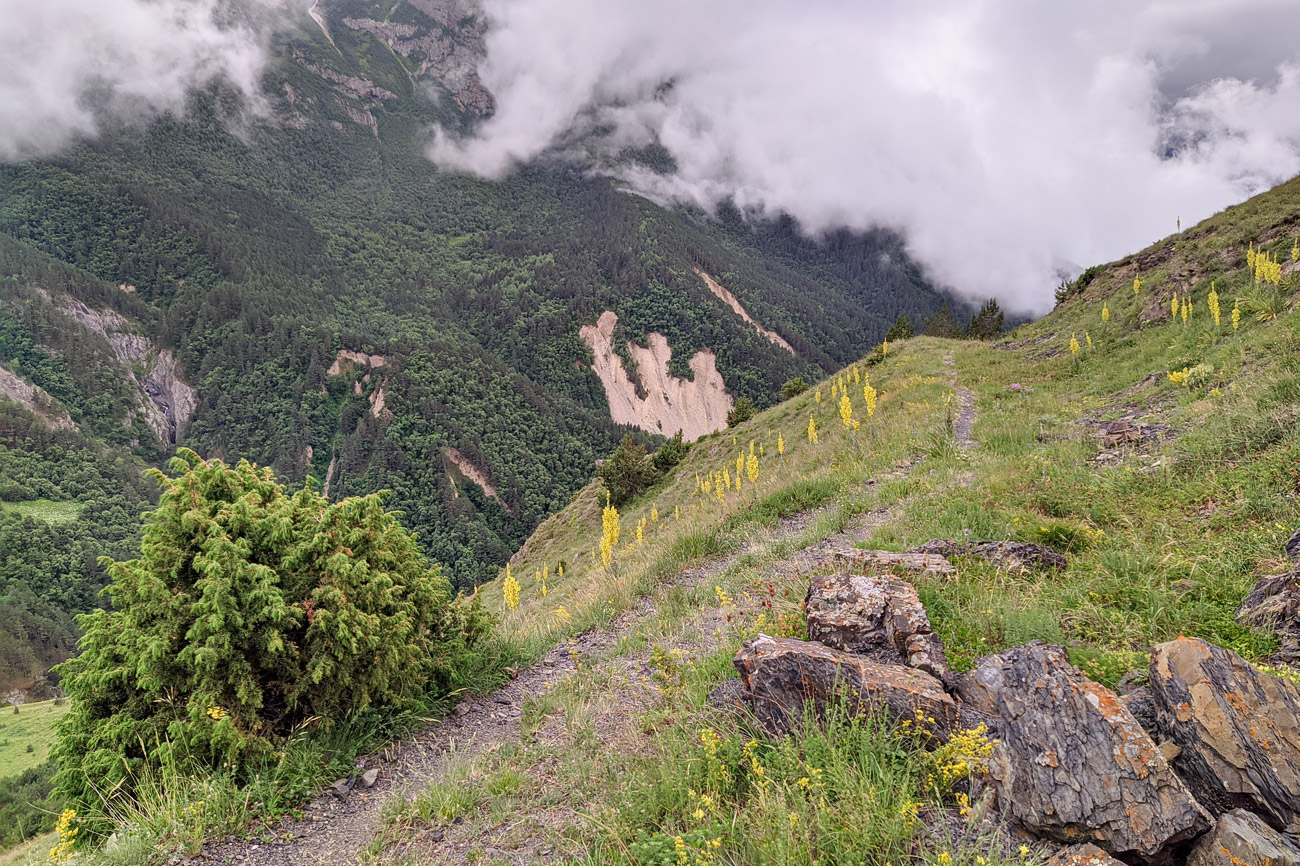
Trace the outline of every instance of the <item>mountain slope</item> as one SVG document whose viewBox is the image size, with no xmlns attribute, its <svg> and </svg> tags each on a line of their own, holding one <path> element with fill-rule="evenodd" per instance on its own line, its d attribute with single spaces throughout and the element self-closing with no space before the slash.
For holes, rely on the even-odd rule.
<svg viewBox="0 0 1300 866">
<path fill-rule="evenodd" d="M 955 575 L 909 572 L 955 671 L 968 670 L 977 657 L 1035 639 L 1062 644 L 1085 674 L 1112 688 L 1129 671 L 1145 672 L 1150 646 L 1179 636 L 1199 637 L 1261 663 L 1275 659 L 1278 636 L 1237 621 L 1237 608 L 1259 579 L 1294 568 L 1282 546 L 1300 526 L 1300 319 L 1293 249 L 1300 230 L 1300 181 L 1293 181 L 1077 282 L 1054 313 L 993 345 L 919 338 L 893 347 L 879 364 L 842 371 L 815 391 L 778 405 L 733 431 L 705 438 L 667 479 L 623 510 L 621 539 L 608 569 L 597 560 L 602 498 L 596 484 L 541 526 L 511 564 L 521 588 L 518 608 L 506 607 L 500 577 L 479 594 L 503 616 L 503 632 L 535 655 L 560 644 L 503 692 L 510 706 L 478 701 L 433 742 L 437 764 L 428 774 L 386 767 L 395 793 L 365 821 L 343 821 L 376 862 L 457 862 L 482 857 L 529 863 L 557 855 L 615 863 L 673 863 L 677 853 L 741 863 L 846 859 L 854 862 L 1003 863 L 1042 860 L 1052 845 L 1000 835 L 995 824 L 967 823 L 965 788 L 935 784 L 936 759 L 871 726 L 833 725 L 834 736 L 802 735 L 773 742 L 713 691 L 734 674 L 730 658 L 755 633 L 802 635 L 809 576 L 833 570 L 829 554 L 854 547 L 901 552 L 929 539 L 1025 541 L 1048 545 L 1065 556 L 1064 570 L 1009 571 L 974 557 L 954 557 Z M 718 495 L 698 492 L 695 479 L 734 473 L 753 442 L 759 454 L 756 479 Z M 1282 262 L 1280 286 L 1257 285 L 1245 261 L 1251 247 Z M 845 429 L 830 390 L 842 381 L 860 429 Z M 882 393 L 874 416 L 865 417 L 861 375 Z M 966 393 L 975 411 L 968 444 L 960 439 Z M 1213 285 L 1221 310 L 1216 324 L 1207 298 Z M 805 437 L 810 417 L 819 431 L 817 445 Z"/>
</svg>

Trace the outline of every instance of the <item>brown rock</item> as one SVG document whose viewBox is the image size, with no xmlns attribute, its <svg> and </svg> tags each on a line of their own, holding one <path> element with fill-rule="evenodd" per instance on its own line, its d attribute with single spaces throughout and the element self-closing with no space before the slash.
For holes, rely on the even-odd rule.
<svg viewBox="0 0 1300 866">
<path fill-rule="evenodd" d="M 1294 561 L 1300 564 L 1300 530 L 1295 531 L 1284 544 L 1284 552 Z"/>
<path fill-rule="evenodd" d="M 1289 573 L 1262 578 L 1243 601 L 1238 610 L 1237 621 L 1243 625 L 1271 630 L 1279 636 L 1281 643 L 1276 657 L 1283 662 L 1300 662 L 1300 569 Z"/>
<path fill-rule="evenodd" d="M 943 739 L 959 725 L 957 705 L 933 676 L 905 666 L 876 663 L 856 655 L 829 648 L 820 642 L 771 637 L 762 634 L 746 643 L 734 659 L 758 719 L 774 736 L 790 732 L 802 719 L 807 704 L 819 715 L 834 697 L 843 697 L 851 711 L 864 714 L 885 708 L 895 719 L 921 718 L 929 731 Z"/>
<path fill-rule="evenodd" d="M 1150 688 L 1156 704 L 1158 728 L 1182 750 L 1172 763 L 1204 807 L 1218 815 L 1241 807 L 1258 813 L 1277 829 L 1300 829 L 1300 689 L 1286 679 L 1266 674 L 1231 652 L 1198 639 L 1181 638 L 1153 648 Z"/>
<path fill-rule="evenodd" d="M 808 637 L 832 648 L 859 654 L 881 663 L 907 665 L 946 681 L 948 673 L 942 642 L 932 631 L 925 609 L 912 585 L 896 578 L 838 574 L 812 577 L 806 601 Z"/>
<path fill-rule="evenodd" d="M 935 539 L 913 548 L 913 552 L 938 554 L 948 557 L 965 555 L 982 559 L 1008 571 L 1022 572 L 1038 568 L 1064 568 L 1067 564 L 1066 558 L 1052 548 L 1035 543 L 1007 541 L 991 541 L 967 543 L 941 539 Z"/>
<path fill-rule="evenodd" d="M 1095 845 L 1086 842 L 1086 844 L 1072 845 L 1060 850 L 1048 860 L 1046 866 L 1124 866 L 1121 861 L 1117 860 Z"/>
<path fill-rule="evenodd" d="M 845 572 L 899 569 L 907 571 L 928 573 L 936 575 L 956 574 L 956 570 L 944 556 L 938 554 L 910 552 L 900 553 L 891 551 L 849 549 L 837 551 L 833 554 L 834 561 L 843 566 Z"/>
<path fill-rule="evenodd" d="M 1155 860 L 1171 847 L 1195 837 L 1210 825 L 1210 817 L 1199 807 L 1150 738 L 1114 692 L 1088 679 L 1069 663 L 1065 649 L 1036 642 L 978 660 L 975 670 L 958 678 L 957 690 L 962 700 L 991 717 L 998 742 L 990 763 L 990 777 L 1005 816 L 1033 833 L 1072 843 L 1091 841 L 1113 854 Z"/>
<path fill-rule="evenodd" d="M 1300 849 L 1257 816 L 1243 810 L 1234 810 L 1219 817 L 1214 828 L 1198 840 L 1187 858 L 1187 866 L 1300 866 Z"/>
</svg>

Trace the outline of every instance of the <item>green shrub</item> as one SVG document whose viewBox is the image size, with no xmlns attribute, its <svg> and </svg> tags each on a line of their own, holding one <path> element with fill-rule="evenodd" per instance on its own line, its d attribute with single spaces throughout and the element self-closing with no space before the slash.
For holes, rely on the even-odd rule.
<svg viewBox="0 0 1300 866">
<path fill-rule="evenodd" d="M 657 450 L 653 456 L 652 461 L 655 468 L 659 473 L 665 473 L 674 467 L 686 457 L 690 450 L 690 444 L 683 441 L 682 431 L 678 430 L 676 434 Z"/>
<path fill-rule="evenodd" d="M 727 413 L 727 427 L 735 427 L 754 417 L 758 413 L 752 401 L 749 397 L 741 397 L 735 401 L 733 408 Z"/>
<path fill-rule="evenodd" d="M 660 475 L 654 463 L 647 455 L 645 449 L 631 435 L 627 435 L 610 457 L 599 466 L 597 473 L 609 493 L 610 500 L 615 507 L 621 507 L 654 482 Z"/>
<path fill-rule="evenodd" d="M 802 377 L 793 377 L 785 382 L 781 387 L 780 394 L 782 400 L 788 400 L 803 393 L 807 390 L 808 386 Z"/>
<path fill-rule="evenodd" d="M 369 706 L 404 710 L 435 694 L 455 688 L 469 650 L 487 630 L 487 617 L 476 603 L 451 599 L 449 585 L 436 566 L 430 566 L 378 494 L 331 503 L 310 487 L 289 496 L 267 470 L 242 461 L 235 469 L 184 450 L 170 462 L 172 477 L 153 471 L 163 491 L 158 507 L 146 517 L 140 559 L 105 563 L 112 580 L 107 592 L 114 607 L 81 617 L 83 652 L 60 669 L 73 707 L 58 727 L 56 784 L 74 805 L 104 806 L 102 797 L 130 796 L 135 782 L 163 766 L 208 766 L 241 778 L 281 751 L 293 734 L 326 731 Z"/>
</svg>

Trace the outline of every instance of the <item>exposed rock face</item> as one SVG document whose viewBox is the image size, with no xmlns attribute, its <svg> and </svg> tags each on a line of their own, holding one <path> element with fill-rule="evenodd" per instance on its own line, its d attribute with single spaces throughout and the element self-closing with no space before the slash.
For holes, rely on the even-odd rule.
<svg viewBox="0 0 1300 866">
<path fill-rule="evenodd" d="M 1039 568 L 1064 568 L 1067 564 L 1066 558 L 1052 548 L 1033 543 L 1008 541 L 999 541 L 964 543 L 947 540 L 931 540 L 913 549 L 913 552 L 937 554 L 947 557 L 964 555 L 986 560 L 1003 569 L 1014 572 L 1021 572 Z"/>
<path fill-rule="evenodd" d="M 1121 697 L 1126 707 L 1146 732 L 1155 739 L 1159 736 L 1157 724 L 1157 717 L 1155 704 L 1149 689 L 1145 687 L 1135 689 Z"/>
<path fill-rule="evenodd" d="M 956 569 L 944 556 L 936 553 L 916 552 L 899 553 L 890 551 L 846 549 L 833 553 L 834 561 L 840 564 L 848 571 L 855 569 L 864 570 L 886 570 L 894 568 L 917 572 L 926 572 L 937 575 L 956 574 Z"/>
<path fill-rule="evenodd" d="M 342 24 L 354 30 L 370 33 L 383 40 L 394 52 L 419 62 L 418 75 L 435 81 L 448 92 L 460 108 L 472 115 L 481 117 L 490 114 L 494 107 L 493 97 L 479 80 L 478 69 L 486 53 L 484 42 L 487 24 L 479 4 L 470 0 L 408 0 L 409 4 L 432 20 L 434 26 L 420 27 L 409 24 L 364 19 L 344 18 Z"/>
<path fill-rule="evenodd" d="M 1067 842 L 1090 841 L 1117 855 L 1151 859 L 1207 829 L 1211 822 L 1151 739 L 1112 691 L 1088 679 L 1070 664 L 1063 648 L 1036 642 L 981 659 L 973 671 L 958 678 L 959 697 L 990 717 L 998 742 L 990 763 L 990 777 L 1005 816 L 1032 832 Z"/>
<path fill-rule="evenodd" d="M 39 420 L 52 429 L 66 429 L 74 426 L 72 420 L 56 401 L 42 389 L 0 365 L 0 398 L 7 398 L 17 403 L 35 415 Z"/>
<path fill-rule="evenodd" d="M 1257 816 L 1243 810 L 1234 810 L 1219 817 L 1214 827 L 1197 841 L 1187 859 L 1188 866 L 1300 866 L 1300 849 Z"/>
<path fill-rule="evenodd" d="M 340 349 L 337 353 L 335 359 L 326 372 L 330 376 L 336 376 L 341 374 L 346 366 L 358 365 L 374 369 L 385 367 L 387 362 L 385 355 L 368 355 L 362 352 L 344 349 Z"/>
<path fill-rule="evenodd" d="M 594 357 L 593 367 L 603 386 L 610 405 L 611 418 L 617 423 L 633 425 L 645 430 L 670 436 L 681 430 L 685 440 L 691 441 L 726 426 L 726 416 L 734 404 L 716 367 L 716 359 L 711 351 L 698 351 L 689 363 L 694 375 L 693 381 L 681 379 L 669 374 L 668 365 L 672 353 L 665 337 L 657 332 L 648 335 L 649 348 L 643 348 L 630 341 L 628 346 L 648 395 L 643 400 L 613 347 L 613 335 L 618 315 L 606 310 L 595 324 L 582 326 L 579 334 L 592 350 Z"/>
<path fill-rule="evenodd" d="M 1238 610 L 1237 619 L 1239 623 L 1253 627 L 1269 629 L 1276 632 L 1281 640 L 1277 656 L 1280 660 L 1293 663 L 1300 660 L 1300 569 L 1284 574 L 1263 578 L 1246 597 Z"/>
<path fill-rule="evenodd" d="M 866 713 L 885 708 L 897 719 L 924 718 L 930 731 L 943 739 L 959 725 L 957 706 L 936 678 L 912 668 L 878 663 L 816 643 L 760 635 L 746 643 L 734 660 L 758 718 L 773 736 L 790 732 L 803 718 L 805 703 L 820 713 L 835 696 L 843 696 L 852 711 Z"/>
<path fill-rule="evenodd" d="M 947 680 L 948 670 L 942 642 L 932 631 L 926 612 L 913 586 L 905 581 L 892 578 L 833 574 L 812 577 L 806 601 L 808 637 L 832 648 L 860 654 L 880 663 L 905 665 L 925 672 L 942 680 Z"/>
<path fill-rule="evenodd" d="M 149 426 L 163 443 L 174 444 L 197 407 L 197 393 L 180 376 L 179 366 L 170 350 L 157 345 L 145 337 L 133 332 L 131 324 L 115 311 L 92 309 L 70 297 L 53 298 L 47 293 L 42 294 L 86 329 L 103 337 L 109 345 L 128 376 L 140 390 L 139 408 Z"/>
<path fill-rule="evenodd" d="M 482 470 L 455 448 L 448 447 L 444 449 L 444 453 L 461 474 L 465 478 L 480 487 L 484 494 L 497 502 L 508 511 L 512 510 L 501 498 L 489 481 L 486 473 Z"/>
<path fill-rule="evenodd" d="M 1294 561 L 1300 564 L 1300 530 L 1296 530 L 1287 541 L 1284 546 L 1285 553 Z"/>
<path fill-rule="evenodd" d="M 1157 709 L 1159 728 L 1182 750 L 1172 763 L 1205 807 L 1218 815 L 1242 807 L 1258 813 L 1277 829 L 1300 829 L 1300 689 L 1287 680 L 1261 672 L 1234 653 L 1197 639 L 1183 638 L 1156 646 L 1152 655 L 1150 685 Z"/>
<path fill-rule="evenodd" d="M 794 348 L 778 334 L 765 328 L 754 320 L 732 293 L 722 286 L 708 274 L 696 267 L 694 272 L 700 276 L 712 293 L 744 321 L 752 326 L 758 334 L 764 337 L 770 342 L 786 350 L 792 355 L 796 354 Z"/>
<path fill-rule="evenodd" d="M 1095 845 L 1087 843 L 1078 845 L 1072 845 L 1060 850 L 1047 861 L 1047 866 L 1123 866 L 1122 861 L 1117 860 Z"/>
</svg>

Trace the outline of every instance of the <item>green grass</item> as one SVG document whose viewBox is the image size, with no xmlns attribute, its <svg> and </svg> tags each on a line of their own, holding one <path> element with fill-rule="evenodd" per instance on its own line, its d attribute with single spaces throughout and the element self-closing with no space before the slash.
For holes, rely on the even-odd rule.
<svg viewBox="0 0 1300 866">
<path fill-rule="evenodd" d="M 69 708 L 66 702 L 56 707 L 52 701 L 20 705 L 17 715 L 7 703 L 0 711 L 0 778 L 8 777 L 45 762 L 54 741 L 54 724 Z"/>
<path fill-rule="evenodd" d="M 44 499 L 13 502 L 0 502 L 0 509 L 55 525 L 71 523 L 79 518 L 84 508 L 84 504 L 76 501 L 55 501 Z"/>
</svg>

